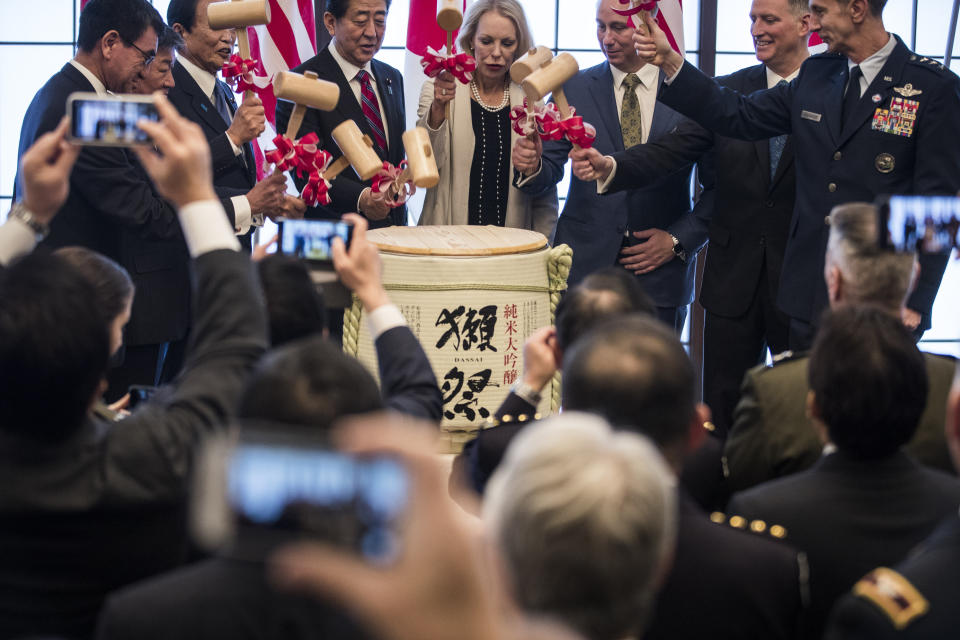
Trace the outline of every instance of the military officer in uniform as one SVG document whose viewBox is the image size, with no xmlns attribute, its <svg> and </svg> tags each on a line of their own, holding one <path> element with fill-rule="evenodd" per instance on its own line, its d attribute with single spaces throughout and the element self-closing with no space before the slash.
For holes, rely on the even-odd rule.
<svg viewBox="0 0 960 640">
<path fill-rule="evenodd" d="M 738 492 L 765 481 L 807 469 L 820 458 L 823 448 L 806 413 L 808 359 L 805 353 L 787 353 L 778 356 L 772 367 L 760 366 L 748 372 L 744 381 L 741 399 L 734 413 L 734 423 L 724 448 L 729 489 Z M 877 251 L 878 217 L 876 208 L 866 202 L 837 206 L 831 213 L 825 275 L 830 307 L 835 308 L 851 304 L 870 304 L 881 307 L 894 316 L 900 316 L 911 278 L 913 263 L 911 256 Z M 952 357 L 923 353 L 929 384 L 926 407 L 915 435 L 905 449 L 921 463 L 946 471 L 953 471 L 943 432 L 945 402 L 953 375 L 955 361 Z"/>
<path fill-rule="evenodd" d="M 858 582 L 850 594 L 840 601 L 834 611 L 825 640 L 935 639 L 956 637 L 960 624 L 960 612 L 956 606 L 960 599 L 960 582 L 956 579 L 960 570 L 960 517 L 954 512 L 910 559 L 898 565 L 896 569 L 877 568 Z M 957 369 L 947 408 L 947 437 L 954 463 L 960 471 L 960 369 Z"/>
<path fill-rule="evenodd" d="M 960 186 L 960 149 L 943 141 L 960 138 L 960 79 L 937 62 L 917 55 L 883 27 L 882 11 L 887 0 L 810 0 L 811 27 L 827 44 L 830 52 L 809 58 L 791 83 L 745 96 L 724 88 L 689 64 L 671 48 L 667 39 L 651 18 L 646 21 L 648 33 L 638 30 L 633 41 L 642 58 L 662 68 L 667 77 L 659 100 L 718 134 L 754 141 L 788 133 L 794 135 L 798 192 L 784 258 L 778 301 L 779 307 L 790 316 L 790 347 L 808 347 L 817 317 L 827 303 L 826 288 L 820 284 L 828 231 L 823 219 L 835 205 L 853 201 L 871 201 L 881 194 L 956 194 Z M 907 303 L 903 321 L 913 330 L 926 326 L 946 262 L 932 260 L 922 265 L 920 281 Z"/>
</svg>

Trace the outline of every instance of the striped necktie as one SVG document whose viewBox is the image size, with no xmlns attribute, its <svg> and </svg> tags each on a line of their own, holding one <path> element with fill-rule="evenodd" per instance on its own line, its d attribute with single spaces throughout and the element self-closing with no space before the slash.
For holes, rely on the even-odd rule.
<svg viewBox="0 0 960 640">
<path fill-rule="evenodd" d="M 385 156 L 387 149 L 387 145 L 384 131 L 384 127 L 377 97 L 372 88 L 369 75 L 366 71 L 361 69 L 356 76 L 361 85 L 362 111 L 372 131 L 374 144 Z"/>
</svg>

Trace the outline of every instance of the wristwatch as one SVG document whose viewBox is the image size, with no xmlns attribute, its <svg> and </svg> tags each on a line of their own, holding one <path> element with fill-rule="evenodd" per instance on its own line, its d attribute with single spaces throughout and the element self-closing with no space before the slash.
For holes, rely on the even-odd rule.
<svg viewBox="0 0 960 640">
<path fill-rule="evenodd" d="M 683 262 L 687 262 L 687 253 L 685 249 L 677 237 L 672 234 L 670 234 L 673 244 L 673 252 L 675 256 Z"/>
<path fill-rule="evenodd" d="M 510 388 L 510 391 L 525 401 L 534 406 L 538 406 L 542 397 L 541 392 L 521 380 L 517 380 Z"/>
<path fill-rule="evenodd" d="M 35 233 L 37 242 L 41 241 L 49 234 L 50 230 L 49 225 L 38 220 L 35 215 L 21 202 L 19 201 L 14 203 L 7 217 L 16 219 L 26 225 Z"/>
</svg>

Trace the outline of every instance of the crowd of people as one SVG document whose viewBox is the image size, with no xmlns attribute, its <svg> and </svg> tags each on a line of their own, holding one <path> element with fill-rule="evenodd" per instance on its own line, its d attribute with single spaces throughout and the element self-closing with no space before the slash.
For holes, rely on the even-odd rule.
<svg viewBox="0 0 960 640">
<path fill-rule="evenodd" d="M 22 125 L 15 205 L 0 228 L 0 602 L 1 638 L 379 638 L 390 640 L 546 638 L 596 640 L 693 638 L 947 638 L 960 626 L 953 569 L 960 569 L 960 370 L 955 359 L 918 351 L 949 256 L 891 246 L 877 197 L 888 194 L 955 196 L 960 188 L 960 154 L 945 143 L 960 134 L 960 80 L 936 62 L 914 54 L 883 23 L 884 0 L 753 0 L 749 17 L 759 65 L 713 80 L 684 60 L 650 16 L 633 28 L 616 0 L 597 0 L 595 27 L 605 61 L 570 78 L 564 94 L 598 133 L 592 147 L 519 134 L 509 114 L 524 99 L 509 66 L 535 43 L 517 0 L 476 0 L 468 10 L 457 44 L 478 63 L 467 83 L 444 71 L 423 85 L 418 116 L 433 145 L 442 180 L 428 191 L 420 224 L 480 224 L 530 228 L 574 248 L 570 281 L 551 326 L 540 327 L 523 344 L 523 372 L 493 417 L 450 463 L 436 454 L 444 399 L 426 352 L 382 284 L 380 258 L 367 229 L 407 223 L 407 212 L 349 171 L 331 184 L 331 205 L 310 207 L 276 173 L 258 181 L 251 141 L 264 130 L 265 106 L 256 96 L 237 103 L 217 73 L 232 55 L 236 31 L 209 26 L 206 0 L 171 0 L 165 21 L 146 0 L 90 0 L 80 14 L 77 54 L 37 92 Z M 362 458 L 382 453 L 401 463 L 409 483 L 393 559 L 379 565 L 358 552 L 289 532 L 280 545 L 242 536 L 211 550 L 195 534 L 218 516 L 201 508 L 201 452 L 212 441 L 265 429 Z M 403 157 L 403 83 L 401 73 L 374 58 L 382 42 L 390 0 L 327 0 L 324 20 L 331 43 L 300 67 L 341 86 L 337 109 L 307 109 L 301 130 L 337 156 L 329 131 L 349 118 L 368 134 L 380 159 L 399 165 Z M 335 237 L 330 252 L 338 278 L 359 299 L 377 356 L 378 378 L 337 345 L 329 312 L 306 263 L 291 256 L 252 254 L 252 233 L 264 218 L 341 217 L 354 226 L 350 245 Z M 68 142 L 67 96 L 76 92 L 152 94 L 160 120 L 138 122 L 150 146 L 81 146 Z M 707 312 L 702 383 L 678 335 L 693 297 L 696 260 L 708 247 L 701 298 Z M 539 416 L 541 392 L 562 373 L 562 413 Z M 555 191 L 570 158 L 573 176 L 562 216 Z M 811 57 L 806 44 L 816 31 L 829 52 Z M 284 131 L 292 104 L 278 101 L 277 126 Z M 695 204 L 689 196 L 692 177 L 703 188 Z"/>
</svg>

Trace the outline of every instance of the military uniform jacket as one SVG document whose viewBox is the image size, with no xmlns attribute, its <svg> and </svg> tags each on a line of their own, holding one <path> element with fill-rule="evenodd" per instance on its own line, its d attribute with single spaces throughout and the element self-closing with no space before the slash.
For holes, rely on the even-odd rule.
<svg viewBox="0 0 960 640">
<path fill-rule="evenodd" d="M 823 447 L 806 415 L 807 372 L 809 359 L 806 355 L 781 357 L 773 366 L 759 366 L 747 372 L 743 382 L 741 399 L 734 413 L 734 422 L 724 448 L 729 487 L 733 491 L 740 491 L 772 479 L 807 469 L 814 464 L 821 455 Z M 924 353 L 929 386 L 926 407 L 916 432 L 904 449 L 919 462 L 950 473 L 954 472 L 946 444 L 944 429 L 946 400 L 954 375 L 956 361 L 953 357 Z"/>
<path fill-rule="evenodd" d="M 897 566 L 895 571 L 879 568 L 857 583 L 852 593 L 844 597 L 835 608 L 825 640 L 943 639 L 956 637 L 960 631 L 960 579 L 960 520 L 955 513 L 947 519 L 909 560 Z"/>
<path fill-rule="evenodd" d="M 847 58 L 833 53 L 809 57 L 794 82 L 745 96 L 723 87 L 686 63 L 670 86 L 664 85 L 659 100 L 718 134 L 749 140 L 759 140 L 792 132 L 798 189 L 785 252 L 778 302 L 782 310 L 792 317 L 812 322 L 828 302 L 822 272 L 829 228 L 824 219 L 835 205 L 853 201 L 871 201 L 882 194 L 956 194 L 960 186 L 960 149 L 949 141 L 960 139 L 960 79 L 936 62 L 914 55 L 899 39 L 890 57 L 862 97 L 846 124 L 841 121 L 842 101 L 849 75 Z M 943 270 L 926 269 L 907 306 L 929 314 Z"/>
</svg>

